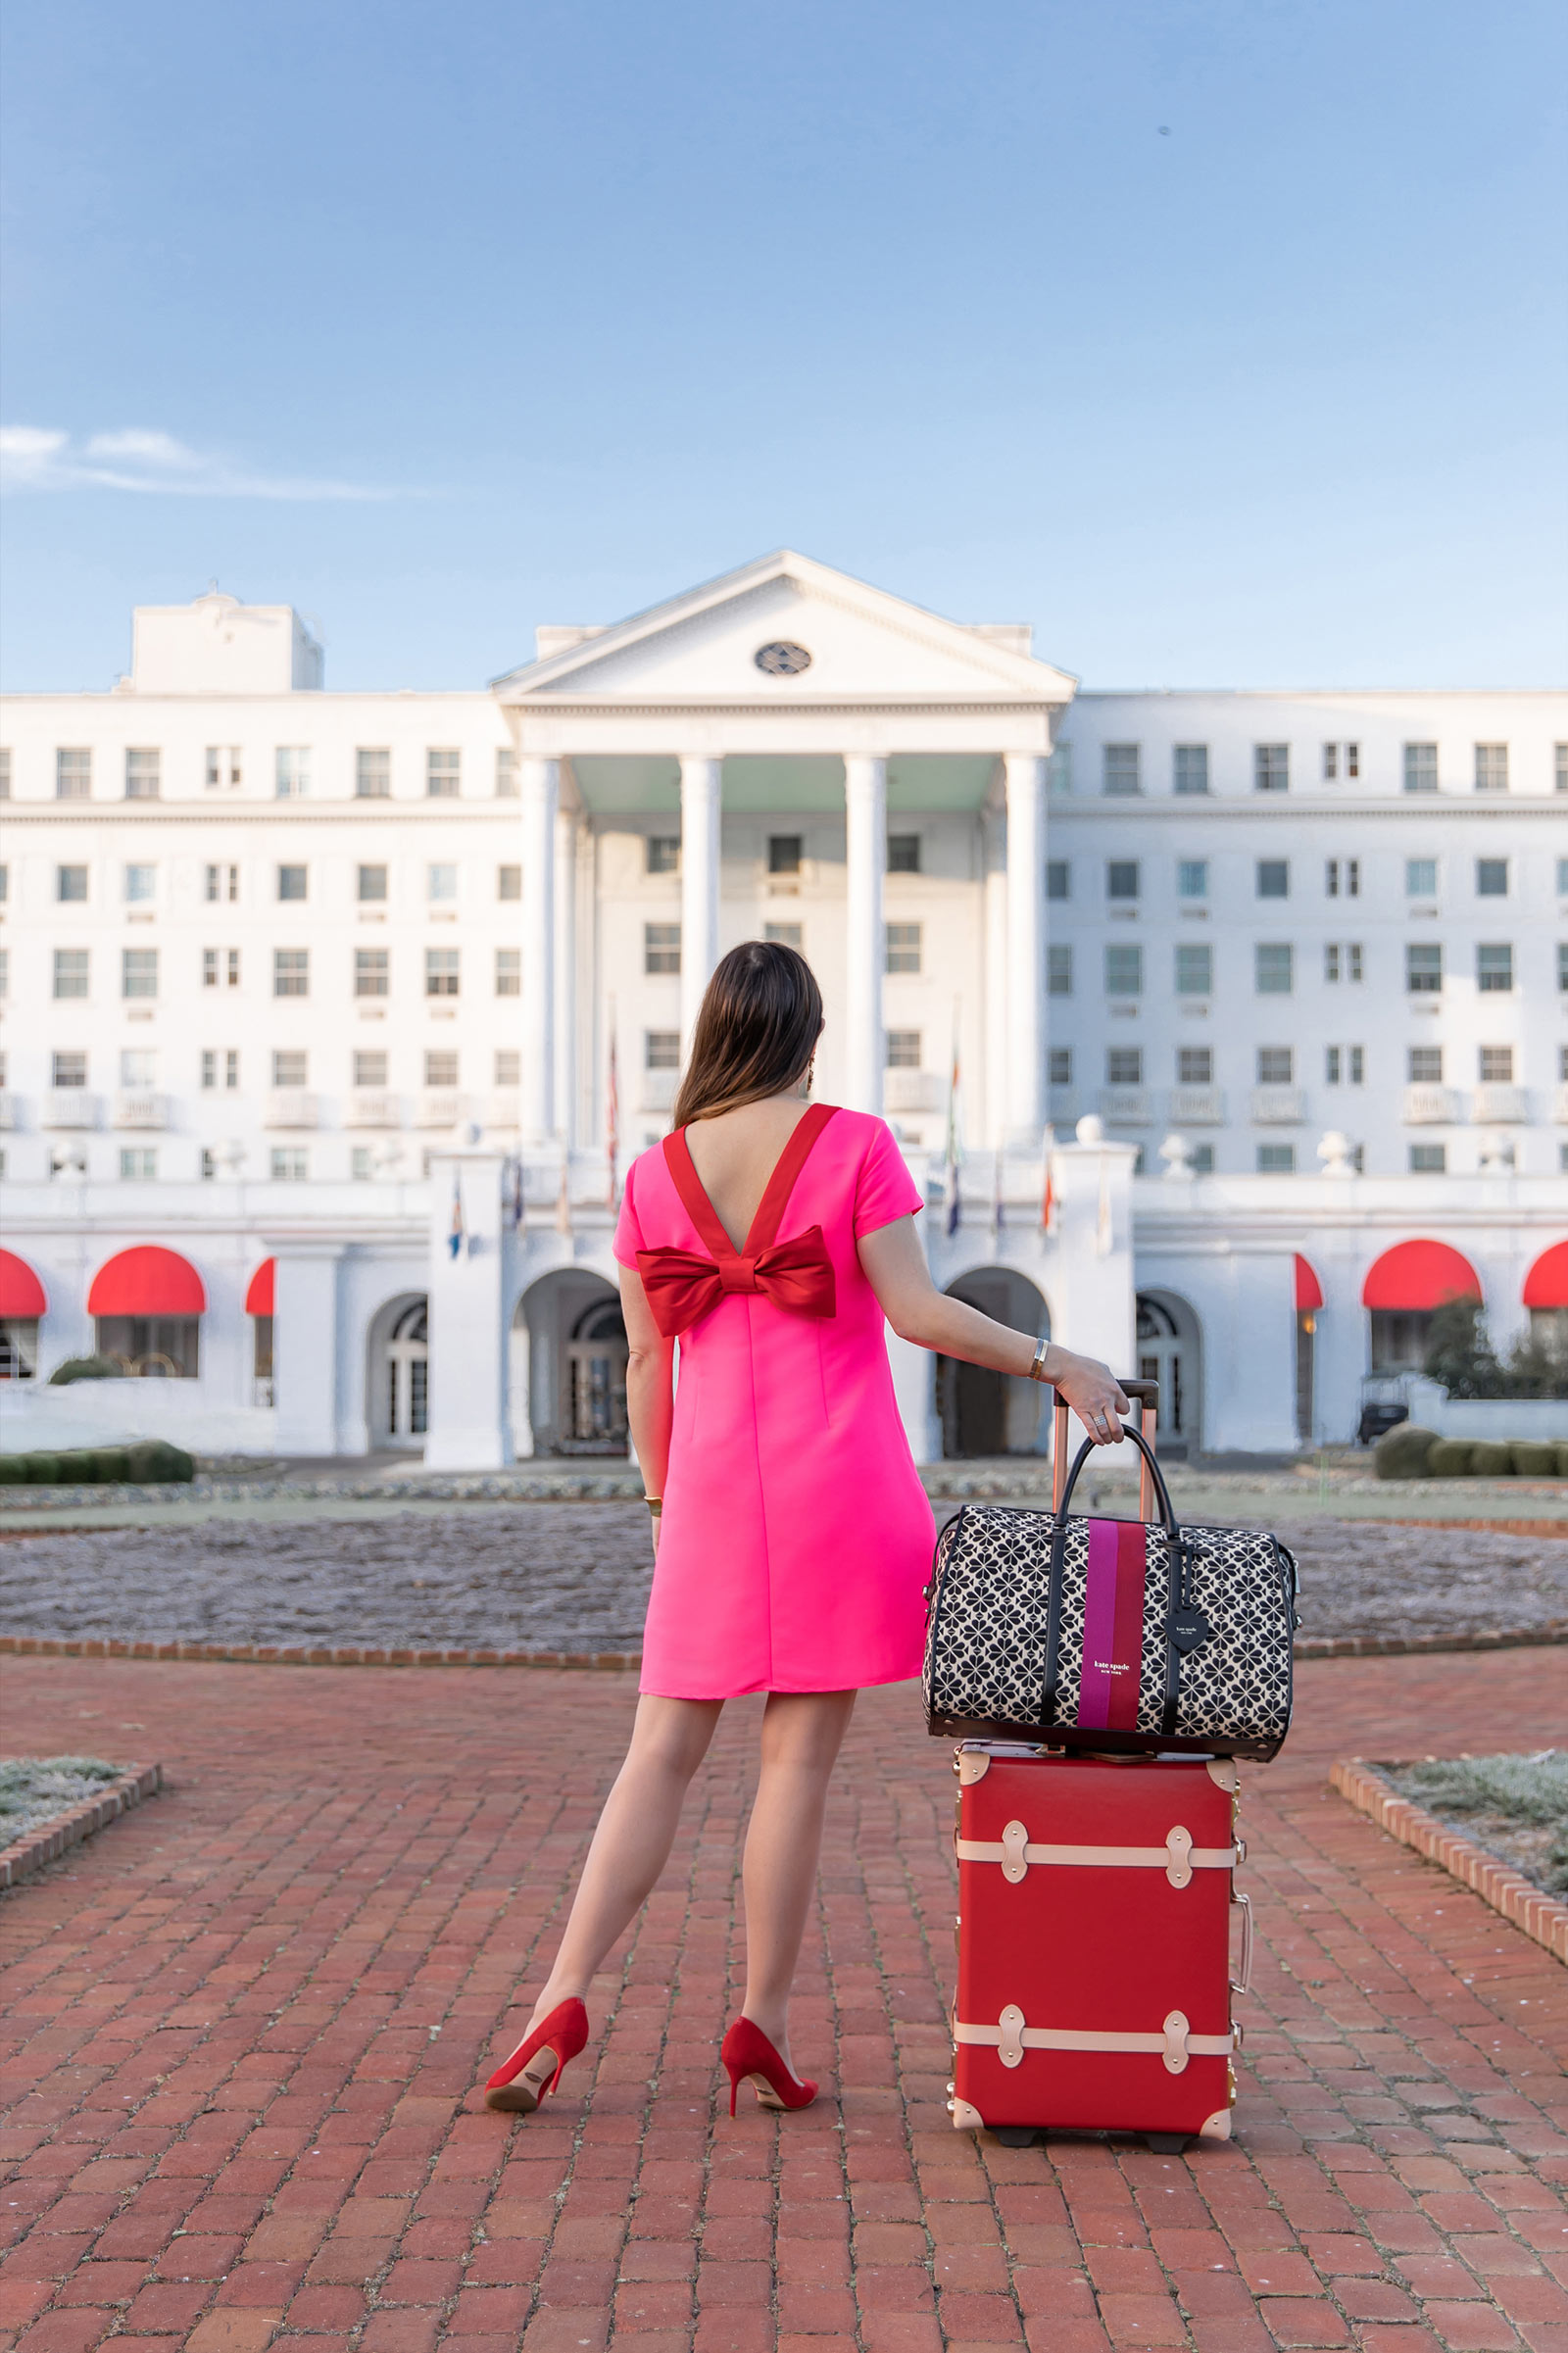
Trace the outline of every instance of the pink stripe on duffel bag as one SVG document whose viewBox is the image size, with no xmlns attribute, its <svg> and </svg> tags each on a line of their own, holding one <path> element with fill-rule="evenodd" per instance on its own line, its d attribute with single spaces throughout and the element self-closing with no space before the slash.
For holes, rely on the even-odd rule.
<svg viewBox="0 0 1568 2353">
<path fill-rule="evenodd" d="M 1084 1634 L 1077 1725 L 1082 1729 L 1137 1729 L 1148 1534 L 1142 1523 L 1094 1520 L 1089 1525 Z"/>
</svg>

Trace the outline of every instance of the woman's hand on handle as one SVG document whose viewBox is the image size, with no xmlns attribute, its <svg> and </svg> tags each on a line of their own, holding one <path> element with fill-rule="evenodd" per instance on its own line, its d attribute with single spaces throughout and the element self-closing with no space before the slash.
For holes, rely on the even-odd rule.
<svg viewBox="0 0 1568 2353">
<path fill-rule="evenodd" d="M 1078 1418 L 1091 1440 L 1098 1445 L 1115 1444 L 1122 1438 L 1121 1416 L 1130 1413 L 1130 1402 L 1106 1365 L 1096 1359 L 1053 1347 L 1047 1355 L 1046 1374 L 1060 1398 Z"/>
</svg>

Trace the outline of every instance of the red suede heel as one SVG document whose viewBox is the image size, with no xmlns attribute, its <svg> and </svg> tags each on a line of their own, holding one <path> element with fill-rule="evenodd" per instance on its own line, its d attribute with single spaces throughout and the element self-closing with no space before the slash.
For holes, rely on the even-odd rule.
<svg viewBox="0 0 1568 2353">
<path fill-rule="evenodd" d="M 729 2028 L 721 2047 L 721 2061 L 730 2077 L 730 2114 L 735 2116 L 739 2084 L 744 2081 L 752 2082 L 760 2106 L 776 2110 L 797 2110 L 808 2106 L 816 2097 L 817 2085 L 813 2081 L 795 2079 L 768 2038 L 753 2022 L 743 2016 Z"/>
</svg>

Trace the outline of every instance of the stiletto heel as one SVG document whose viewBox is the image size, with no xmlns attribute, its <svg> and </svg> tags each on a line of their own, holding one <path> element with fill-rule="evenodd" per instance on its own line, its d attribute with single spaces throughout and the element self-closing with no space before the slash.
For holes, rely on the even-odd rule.
<svg viewBox="0 0 1568 2353">
<path fill-rule="evenodd" d="M 485 2107 L 506 2113 L 533 2113 L 547 2093 L 557 2089 L 566 2064 L 583 2049 L 588 2038 L 587 2015 L 581 1999 L 571 1997 L 556 2006 L 529 2034 L 486 2083 Z"/>
<path fill-rule="evenodd" d="M 760 2106 L 780 2111 L 803 2109 L 814 2100 L 818 2087 L 814 2081 L 794 2078 L 770 2041 L 751 2020 L 743 2016 L 729 2028 L 721 2047 L 720 2059 L 730 2078 L 730 2115 L 735 2116 L 739 2085 L 743 2080 L 752 2082 Z"/>
</svg>

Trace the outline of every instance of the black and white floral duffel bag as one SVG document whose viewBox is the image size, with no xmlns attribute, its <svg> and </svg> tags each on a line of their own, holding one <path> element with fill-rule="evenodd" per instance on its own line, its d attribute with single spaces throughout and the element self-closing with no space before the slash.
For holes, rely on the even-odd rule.
<svg viewBox="0 0 1568 2353">
<path fill-rule="evenodd" d="M 1178 1526 L 1164 1481 L 1142 1435 L 1128 1428 L 1150 1468 L 1160 1516 L 1156 1524 L 1069 1516 L 1067 1505 L 1092 1445 L 1080 1447 L 1056 1512 L 967 1504 L 942 1532 L 934 1554 L 923 1678 L 929 1731 L 936 1736 L 1026 1740 L 1065 1748 L 1102 1751 L 1232 1754 L 1266 1761 L 1278 1753 L 1291 1720 L 1298 1567 L 1290 1550 L 1262 1529 Z"/>
</svg>

